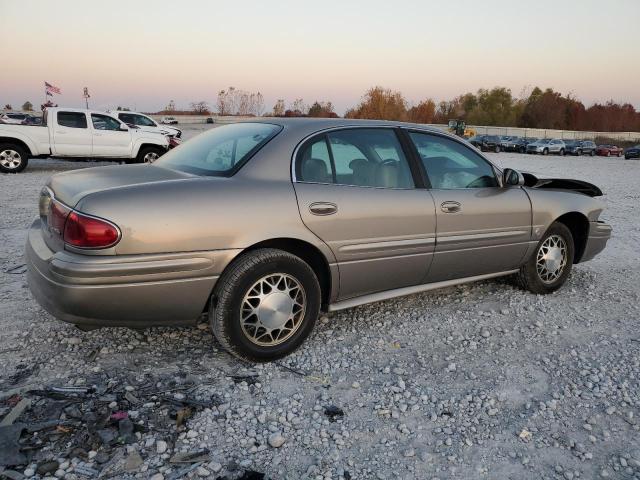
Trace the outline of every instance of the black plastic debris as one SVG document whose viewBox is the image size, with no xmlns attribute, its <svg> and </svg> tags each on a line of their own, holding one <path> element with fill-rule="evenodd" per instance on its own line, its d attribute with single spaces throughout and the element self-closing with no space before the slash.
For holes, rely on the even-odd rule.
<svg viewBox="0 0 640 480">
<path fill-rule="evenodd" d="M 330 422 L 335 422 L 338 418 L 342 418 L 344 415 L 344 411 L 340 408 L 334 405 L 329 405 L 324 407 L 324 412 L 325 416 L 327 416 Z"/>
<path fill-rule="evenodd" d="M 12 466 L 27 464 L 27 458 L 20 450 L 19 439 L 24 428 L 24 424 L 14 424 L 0 427 L 0 466 Z"/>
</svg>

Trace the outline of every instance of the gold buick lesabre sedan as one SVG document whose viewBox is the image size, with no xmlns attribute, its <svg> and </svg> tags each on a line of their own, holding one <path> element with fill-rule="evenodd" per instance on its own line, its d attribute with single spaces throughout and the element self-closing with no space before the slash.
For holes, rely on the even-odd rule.
<svg viewBox="0 0 640 480">
<path fill-rule="evenodd" d="M 231 354 L 253 361 L 269 361 L 282 357 L 300 346 L 313 328 L 319 313 L 473 281 L 510 275 L 524 288 L 538 294 L 553 292 L 566 282 L 574 264 L 589 260 L 604 249 L 612 228 L 598 219 L 604 207 L 598 187 L 578 180 L 543 178 L 509 169 L 499 169 L 467 142 L 436 129 L 404 123 L 334 119 L 271 119 L 226 125 L 208 131 L 178 147 L 151 164 L 91 168 L 53 175 L 44 187 L 40 200 L 40 217 L 30 228 L 26 249 L 30 289 L 41 305 L 56 317 L 85 329 L 110 326 L 142 327 L 192 324 L 207 313 L 215 336 Z"/>
</svg>

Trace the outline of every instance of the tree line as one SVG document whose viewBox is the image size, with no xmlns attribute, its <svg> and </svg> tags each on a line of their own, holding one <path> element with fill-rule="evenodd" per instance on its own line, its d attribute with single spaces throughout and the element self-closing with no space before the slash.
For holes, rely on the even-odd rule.
<svg viewBox="0 0 640 480">
<path fill-rule="evenodd" d="M 495 87 L 491 89 L 480 89 L 475 93 L 465 93 L 450 100 L 438 102 L 428 98 L 412 106 L 400 92 L 377 86 L 368 90 L 359 104 L 346 112 L 345 117 L 407 121 L 418 123 L 430 123 L 443 124 L 452 119 L 464 120 L 467 124 L 474 125 L 592 131 L 640 131 L 640 113 L 629 103 L 620 104 L 612 100 L 603 104 L 599 103 L 587 107 L 572 95 L 564 95 L 549 88 L 543 90 L 536 86 L 529 94 L 516 99 L 509 88 Z"/>
</svg>

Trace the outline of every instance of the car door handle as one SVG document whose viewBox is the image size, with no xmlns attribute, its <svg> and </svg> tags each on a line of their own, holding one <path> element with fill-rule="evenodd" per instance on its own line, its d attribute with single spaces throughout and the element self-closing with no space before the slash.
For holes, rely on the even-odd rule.
<svg viewBox="0 0 640 480">
<path fill-rule="evenodd" d="M 56 134 L 63 135 L 61 134 L 65 134 L 68 132 L 56 130 Z"/>
<path fill-rule="evenodd" d="M 326 202 L 315 202 L 317 203 L 312 203 L 309 207 L 310 212 L 314 215 L 324 216 L 329 215 L 335 214 L 338 210 L 337 205 L 332 203 Z"/>
<path fill-rule="evenodd" d="M 441 204 L 441 210 L 445 213 L 456 213 L 461 211 L 462 207 L 460 203 L 455 201 L 446 201 Z"/>
</svg>

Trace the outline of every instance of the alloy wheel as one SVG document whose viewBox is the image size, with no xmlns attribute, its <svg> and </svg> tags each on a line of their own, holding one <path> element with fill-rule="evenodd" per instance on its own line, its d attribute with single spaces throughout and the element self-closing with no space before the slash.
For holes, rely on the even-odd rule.
<svg viewBox="0 0 640 480">
<path fill-rule="evenodd" d="M 156 161 L 159 157 L 159 156 L 157 153 L 153 152 L 148 152 L 143 158 L 143 162 L 146 163 L 152 163 Z"/>
<path fill-rule="evenodd" d="M 551 235 L 543 242 L 538 251 L 536 259 L 536 268 L 539 278 L 546 284 L 550 284 L 556 281 L 562 274 L 565 268 L 567 260 L 567 246 L 565 241 L 560 235 Z"/>
<path fill-rule="evenodd" d="M 0 165 L 5 168 L 9 170 L 13 170 L 18 168 L 22 163 L 22 158 L 20 154 L 16 151 L 11 149 L 6 149 L 0 152 Z"/>
<path fill-rule="evenodd" d="M 281 344 L 294 335 L 301 325 L 306 311 L 306 296 L 303 286 L 297 279 L 290 275 L 282 273 L 276 273 L 262 277 L 250 287 L 243 299 L 240 310 L 240 318 L 242 331 L 251 342 L 260 346 L 269 347 Z"/>
</svg>

